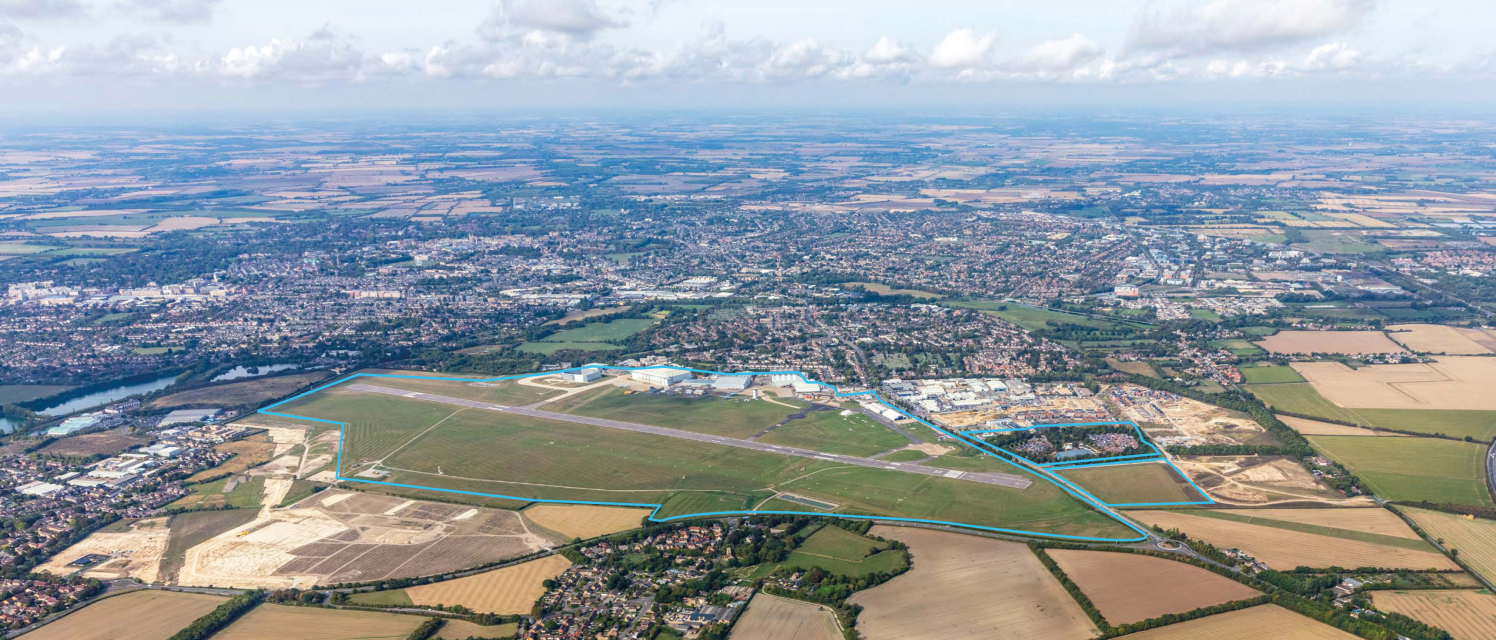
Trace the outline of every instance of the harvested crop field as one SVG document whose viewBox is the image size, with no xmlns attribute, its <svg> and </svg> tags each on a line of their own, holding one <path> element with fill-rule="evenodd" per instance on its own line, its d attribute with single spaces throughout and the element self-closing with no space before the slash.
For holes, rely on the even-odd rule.
<svg viewBox="0 0 1496 640">
<path fill-rule="evenodd" d="M 83 572 L 82 576 L 106 580 L 131 577 L 147 584 L 158 580 L 161 561 L 166 549 L 169 535 L 166 518 L 152 518 L 134 522 L 123 526 L 111 526 L 91 534 L 78 543 L 55 555 L 45 564 L 39 566 L 36 570 L 59 576 L 68 575 L 80 568 L 67 565 L 86 555 L 93 554 L 110 556 L 109 560 L 95 564 Z"/>
<path fill-rule="evenodd" d="M 1364 567 L 1369 566 L 1423 570 L 1430 569 L 1458 569 L 1456 565 L 1422 541 L 1392 537 L 1380 538 L 1381 543 L 1365 541 L 1379 539 L 1373 534 L 1348 531 L 1332 536 L 1273 526 L 1266 522 L 1245 522 L 1223 518 L 1218 512 L 1205 515 L 1196 512 L 1164 511 L 1137 511 L 1128 514 L 1145 523 L 1168 529 L 1175 528 L 1222 549 L 1238 548 L 1250 554 L 1274 569 L 1289 570 L 1302 566 L 1315 567 Z"/>
<path fill-rule="evenodd" d="M 1407 434 L 1396 433 L 1343 425 L 1284 415 L 1277 415 L 1279 419 L 1299 433 L 1305 435 L 1334 435 L 1376 437 L 1403 437 Z"/>
<path fill-rule="evenodd" d="M 1446 549 L 1457 549 L 1461 560 L 1479 574 L 1489 580 L 1496 580 L 1496 521 L 1476 518 L 1469 519 L 1459 515 L 1413 508 L 1398 507 L 1408 516 L 1431 538 L 1442 538 Z"/>
<path fill-rule="evenodd" d="M 1240 506 L 1265 506 L 1275 504 L 1317 502 L 1328 504 L 1369 504 L 1372 499 L 1364 497 L 1348 498 L 1318 480 L 1296 461 L 1285 457 L 1261 456 L 1179 456 L 1174 459 L 1175 464 L 1199 487 L 1213 499 L 1224 504 Z"/>
<path fill-rule="evenodd" d="M 1292 353 L 1296 354 L 1327 353 L 1354 355 L 1396 353 L 1406 353 L 1405 349 L 1388 338 L 1380 331 L 1280 331 L 1255 343 L 1272 353 Z"/>
<path fill-rule="evenodd" d="M 1446 630 L 1457 640 L 1484 640 L 1496 637 L 1496 596 L 1476 590 L 1453 590 L 1449 591 L 1376 591 L 1373 595 L 1374 605 L 1380 610 L 1398 613 Z"/>
<path fill-rule="evenodd" d="M 418 605 L 461 605 L 478 612 L 502 614 L 520 614 L 529 612 L 537 599 L 545 592 L 542 582 L 560 575 L 572 564 L 561 555 L 552 555 L 523 563 L 458 579 L 413 587 L 405 590 L 412 603 Z"/>
<path fill-rule="evenodd" d="M 165 640 L 197 619 L 211 611 L 227 599 L 219 596 L 162 591 L 141 590 L 101 599 L 69 615 L 25 635 L 26 640 Z"/>
<path fill-rule="evenodd" d="M 876 587 L 854 594 L 848 601 L 864 606 L 857 627 L 868 640 L 908 640 L 937 638 L 1078 640 L 1094 636 L 1098 631 L 1081 609 L 1024 544 L 995 540 L 949 532 L 878 525 L 871 530 L 872 535 L 906 542 L 913 557 L 912 570 Z M 995 594 L 1001 594 L 1002 603 L 992 601 Z"/>
<path fill-rule="evenodd" d="M 1253 597 L 1260 595 L 1256 590 L 1196 566 L 1161 558 L 1135 554 L 1053 549 L 1046 552 L 1093 603 L 1109 624 L 1118 625 Z"/>
<path fill-rule="evenodd" d="M 729 640 L 838 640 L 844 637 L 832 611 L 823 605 L 778 597 L 762 593 L 755 595 L 747 608 L 735 624 Z"/>
<path fill-rule="evenodd" d="M 289 395 L 302 388 L 327 378 L 331 375 L 325 370 L 287 375 L 271 376 L 192 389 L 160 397 L 150 402 L 148 407 L 152 409 L 167 409 L 183 407 L 246 407 L 257 406 Z"/>
<path fill-rule="evenodd" d="M 55 456 L 84 458 L 95 455 L 112 456 L 134 446 L 146 444 L 146 440 L 134 437 L 115 431 L 80 435 L 60 439 L 37 451 L 38 454 Z"/>
<path fill-rule="evenodd" d="M 1441 355 L 1484 355 L 1496 353 L 1496 335 L 1487 330 L 1424 324 L 1403 324 L 1387 326 L 1387 333 L 1390 338 L 1417 353 Z"/>
<path fill-rule="evenodd" d="M 526 509 L 521 513 L 536 524 L 566 537 L 587 539 L 640 527 L 643 517 L 648 516 L 649 510 L 645 509 L 580 505 L 538 504 Z"/>
<path fill-rule="evenodd" d="M 1490 380 L 1496 379 L 1496 358 L 1472 356 L 1440 357 L 1436 362 L 1411 364 L 1373 365 L 1352 369 L 1338 362 L 1315 362 L 1295 363 L 1291 366 L 1307 379 L 1321 396 L 1341 407 L 1355 408 L 1496 410 L 1496 394 L 1489 393 Z"/>
<path fill-rule="evenodd" d="M 1358 640 L 1356 636 L 1274 605 L 1269 604 L 1233 611 L 1128 635 L 1129 640 L 1199 640 L 1206 637 L 1212 640 L 1257 640 L 1268 638 L 1275 640 Z"/>
<path fill-rule="evenodd" d="M 1400 517 L 1385 508 L 1355 508 L 1300 509 L 1296 508 L 1272 509 L 1241 509 L 1221 512 L 1243 517 L 1340 529 L 1415 540 L 1421 539 Z"/>
<path fill-rule="evenodd" d="M 286 640 L 290 639 L 327 640 L 402 640 L 424 621 L 424 617 L 360 611 L 325 609 L 272 604 L 262 604 L 213 636 L 213 640 Z"/>
<path fill-rule="evenodd" d="M 464 640 L 470 638 L 506 638 L 514 636 L 517 630 L 517 624 L 513 623 L 485 626 L 463 620 L 447 619 L 433 637 L 438 640 Z"/>
</svg>

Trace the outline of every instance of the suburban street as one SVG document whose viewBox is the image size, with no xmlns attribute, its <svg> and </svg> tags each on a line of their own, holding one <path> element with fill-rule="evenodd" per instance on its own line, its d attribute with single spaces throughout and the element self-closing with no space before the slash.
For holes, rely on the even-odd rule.
<svg viewBox="0 0 1496 640">
<path fill-rule="evenodd" d="M 623 430 L 694 441 L 851 465 L 996 485 L 1022 489 L 1031 485 L 1032 481 L 1019 475 L 993 472 L 967 472 L 827 453 L 666 428 L 591 417 L 569 415 L 522 407 L 513 407 L 453 397 L 396 389 L 361 383 L 348 385 L 348 390 L 398 396 L 433 402 L 606 428 Z"/>
</svg>

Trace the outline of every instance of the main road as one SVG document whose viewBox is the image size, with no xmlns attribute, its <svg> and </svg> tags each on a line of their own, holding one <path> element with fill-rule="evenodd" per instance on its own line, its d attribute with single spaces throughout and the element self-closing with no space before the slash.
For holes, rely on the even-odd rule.
<svg viewBox="0 0 1496 640">
<path fill-rule="evenodd" d="M 446 396 L 359 383 L 348 385 L 347 390 L 404 397 L 431 402 L 526 416 L 530 417 L 648 434 L 838 463 L 936 477 L 941 477 L 1022 489 L 1032 484 L 1031 480 L 1020 475 L 994 472 L 968 472 L 827 453 L 797 448 L 607 419 L 550 412 L 531 407 L 514 407 Z"/>
</svg>

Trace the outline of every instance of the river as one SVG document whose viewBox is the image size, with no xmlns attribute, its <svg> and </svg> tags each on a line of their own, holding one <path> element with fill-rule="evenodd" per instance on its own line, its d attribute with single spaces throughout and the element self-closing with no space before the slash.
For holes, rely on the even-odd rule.
<svg viewBox="0 0 1496 640">
<path fill-rule="evenodd" d="M 59 416 L 105 405 L 135 395 L 149 393 L 163 389 L 173 384 L 176 378 L 175 374 L 151 380 L 120 385 L 96 391 L 64 401 L 47 405 L 35 411 L 38 413 Z M 0 433 L 11 433 L 18 425 L 11 420 L 0 418 Z"/>
</svg>

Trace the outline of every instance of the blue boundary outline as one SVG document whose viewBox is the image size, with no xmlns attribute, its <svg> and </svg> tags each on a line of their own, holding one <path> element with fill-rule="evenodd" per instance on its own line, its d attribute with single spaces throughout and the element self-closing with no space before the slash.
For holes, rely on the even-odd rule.
<svg viewBox="0 0 1496 640">
<path fill-rule="evenodd" d="M 1064 427 L 1129 426 L 1134 429 L 1140 442 L 1153 449 L 1154 453 L 1138 454 L 1046 463 L 1030 463 L 1049 471 L 1059 472 L 1076 469 L 1146 463 L 1162 462 L 1168 465 L 1196 491 L 1205 500 L 1197 501 L 1147 503 L 1105 503 L 1110 507 L 1118 508 L 1123 507 L 1201 505 L 1216 503 L 1143 434 L 1139 425 L 1132 421 L 1104 421 L 1100 422 L 1043 424 L 1017 428 L 961 431 L 962 435 L 1021 432 L 1047 428 Z M 1020 455 L 978 439 L 989 448 L 1002 452 L 1010 456 L 1027 460 Z"/>
<path fill-rule="evenodd" d="M 740 372 L 728 373 L 667 365 L 625 367 L 600 364 L 589 364 L 560 370 L 484 378 L 457 378 L 436 376 L 356 373 L 263 407 L 257 413 L 335 425 L 340 427 L 334 480 L 528 502 L 654 508 L 647 518 L 655 523 L 703 517 L 764 514 L 777 515 L 813 515 L 855 519 L 911 522 L 951 526 L 1025 536 L 1099 542 L 1141 542 L 1148 539 L 1148 532 L 1111 511 L 1112 507 L 1154 505 L 1110 505 L 1062 477 L 1021 457 L 958 432 L 948 431 L 916 416 L 889 402 L 874 390 L 842 393 L 836 386 L 807 378 L 799 371 Z M 421 486 L 341 476 L 343 438 L 347 423 L 276 412 L 272 409 L 301 398 L 362 377 L 431 380 L 461 382 L 493 382 L 525 378 L 550 376 L 588 368 L 631 371 L 667 368 L 709 375 L 739 375 L 758 376 L 795 375 L 805 382 L 827 388 L 837 398 L 869 395 L 881 404 L 944 435 L 972 446 L 981 452 L 1014 465 L 1056 485 L 1068 494 L 1139 534 L 1133 538 L 1106 538 L 1025 531 L 938 520 L 804 511 L 736 511 L 708 512 L 656 518 L 663 504 L 546 499 Z M 1213 504 L 1213 502 L 1159 504 Z"/>
</svg>

